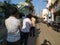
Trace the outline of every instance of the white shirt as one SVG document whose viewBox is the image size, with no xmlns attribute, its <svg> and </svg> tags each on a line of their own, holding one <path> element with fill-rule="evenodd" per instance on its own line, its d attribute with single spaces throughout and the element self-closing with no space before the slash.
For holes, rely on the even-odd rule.
<svg viewBox="0 0 60 45">
<path fill-rule="evenodd" d="M 20 35 L 18 27 L 20 24 L 20 20 L 19 20 L 16 18 L 12 16 L 11 16 L 5 20 L 5 24 L 7 29 L 7 41 L 12 42 L 18 41 L 20 39 Z"/>
<path fill-rule="evenodd" d="M 48 19 L 48 23 L 51 23 L 51 19 Z"/>
<path fill-rule="evenodd" d="M 25 18 L 24 20 L 23 18 L 23 23 L 22 30 L 20 31 L 25 32 L 29 32 L 30 31 L 31 21 L 29 18 Z"/>
</svg>

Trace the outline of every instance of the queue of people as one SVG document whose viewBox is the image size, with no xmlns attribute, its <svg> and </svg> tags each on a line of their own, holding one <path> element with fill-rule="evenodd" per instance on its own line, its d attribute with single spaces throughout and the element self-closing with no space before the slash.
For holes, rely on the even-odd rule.
<svg viewBox="0 0 60 45">
<path fill-rule="evenodd" d="M 21 24 L 21 21 L 19 19 L 20 14 L 18 12 L 18 10 L 15 7 L 12 7 L 10 11 L 10 16 L 7 19 L 5 19 L 5 25 L 7 30 L 7 38 L 6 38 L 6 41 L 7 42 L 6 45 L 23 45 L 24 44 L 24 45 L 27 45 L 28 42 L 28 38 L 29 36 L 33 35 L 33 38 L 35 36 L 35 25 L 36 23 L 35 23 L 36 20 L 35 19 L 35 17 L 32 14 L 27 15 L 22 21 L 22 24 Z M 22 25 L 22 26 L 21 25 Z M 21 27 L 20 27 L 21 26 Z"/>
</svg>

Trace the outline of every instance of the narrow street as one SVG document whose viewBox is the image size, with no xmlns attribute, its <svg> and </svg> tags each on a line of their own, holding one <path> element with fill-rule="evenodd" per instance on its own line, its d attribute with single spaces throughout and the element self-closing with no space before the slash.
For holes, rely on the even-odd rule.
<svg viewBox="0 0 60 45">
<path fill-rule="evenodd" d="M 36 30 L 36 37 L 29 37 L 28 45 L 60 45 L 60 32 L 58 32 L 54 31 L 50 26 L 49 28 L 46 24 L 42 23 L 38 23 L 40 24 L 37 24 L 37 29 L 39 30 Z M 39 29 L 40 27 L 40 31 Z"/>
</svg>

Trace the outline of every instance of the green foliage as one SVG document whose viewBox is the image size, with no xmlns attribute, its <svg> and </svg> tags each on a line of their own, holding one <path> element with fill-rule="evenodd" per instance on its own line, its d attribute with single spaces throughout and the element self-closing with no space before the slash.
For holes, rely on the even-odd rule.
<svg viewBox="0 0 60 45">
<path fill-rule="evenodd" d="M 24 14 L 25 16 L 29 14 L 30 14 L 30 12 L 29 7 L 25 6 L 27 7 L 23 6 L 25 7 L 19 8 L 19 12 Z"/>
<path fill-rule="evenodd" d="M 9 17 L 10 14 L 9 14 L 9 10 L 13 6 L 17 8 L 17 5 L 14 4 L 10 4 L 5 1 L 4 1 L 4 3 L 0 3 L 0 7 L 1 8 L 0 11 L 4 12 L 5 15 L 5 18 Z M 19 10 L 19 12 L 23 12 L 26 13 L 26 16 L 27 14 L 31 10 L 33 11 L 34 10 L 34 6 L 33 6 L 32 2 L 31 2 L 32 0 L 26 0 L 26 2 L 30 4 L 30 6 L 29 7 L 30 7 L 30 9 L 29 8 L 26 8 L 24 7 L 21 10 L 20 8 L 18 9 Z M 26 12 L 27 12 L 27 13 Z"/>
<path fill-rule="evenodd" d="M 29 3 L 30 6 L 33 11 L 34 9 L 34 7 L 31 1 L 33 0 L 26 0 L 25 2 Z"/>
<path fill-rule="evenodd" d="M 8 18 L 10 14 L 9 13 L 10 8 L 12 7 L 16 7 L 16 8 L 18 7 L 14 4 L 10 4 L 5 1 L 6 2 L 2 3 L 0 1 L 0 12 L 2 9 L 2 13 L 3 11 L 5 15 L 5 18 Z"/>
<path fill-rule="evenodd" d="M 33 0 L 25 0 L 25 2 L 29 2 Z"/>
</svg>

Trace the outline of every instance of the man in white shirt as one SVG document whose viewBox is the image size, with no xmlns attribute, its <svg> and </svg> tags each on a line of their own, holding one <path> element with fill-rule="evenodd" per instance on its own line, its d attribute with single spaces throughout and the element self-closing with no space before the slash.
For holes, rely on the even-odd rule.
<svg viewBox="0 0 60 45">
<path fill-rule="evenodd" d="M 8 16 L 10 17 L 5 20 L 5 25 L 7 29 L 7 45 L 19 45 L 20 35 L 19 27 L 20 25 L 20 21 L 21 20 L 17 19 L 18 14 L 18 10 L 16 8 L 12 7 L 10 11 L 10 15 L 12 16 Z"/>
<path fill-rule="evenodd" d="M 51 17 L 49 17 L 47 22 L 49 27 L 50 25 L 51 27 Z"/>
<path fill-rule="evenodd" d="M 21 31 L 21 40 L 20 45 L 23 45 L 24 42 L 24 45 L 27 45 L 29 33 L 30 33 L 31 22 L 30 18 L 31 18 L 29 14 L 27 17 L 23 19 L 23 25 Z"/>
</svg>

